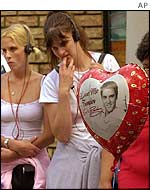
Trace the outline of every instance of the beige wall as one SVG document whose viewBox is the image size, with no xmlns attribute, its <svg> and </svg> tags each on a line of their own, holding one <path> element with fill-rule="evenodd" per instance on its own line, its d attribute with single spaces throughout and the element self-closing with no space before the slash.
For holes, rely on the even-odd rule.
<svg viewBox="0 0 150 190">
<path fill-rule="evenodd" d="M 136 63 L 140 64 L 139 60 L 136 58 L 135 53 L 139 43 L 144 35 L 149 29 L 149 11 L 127 11 L 127 20 L 126 37 L 126 63 Z"/>
</svg>

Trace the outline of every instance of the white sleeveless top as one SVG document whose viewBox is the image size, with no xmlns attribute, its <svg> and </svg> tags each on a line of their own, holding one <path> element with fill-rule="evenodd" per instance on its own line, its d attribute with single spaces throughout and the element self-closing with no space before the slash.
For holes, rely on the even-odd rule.
<svg viewBox="0 0 150 190">
<path fill-rule="evenodd" d="M 39 103 L 39 100 L 36 100 L 36 101 L 29 103 L 20 104 L 19 107 L 18 116 L 19 114 L 19 132 L 20 134 L 18 139 L 29 139 L 34 136 L 39 136 L 40 133 L 41 135 L 42 126 L 43 112 L 42 108 L 42 104 Z M 11 108 L 11 104 L 8 102 L 2 99 L 1 100 L 1 135 L 5 136 L 6 137 L 13 138 L 13 133 L 15 137 L 17 133 L 17 127 L 15 127 L 15 121 Z M 14 110 L 14 113 L 16 113 L 17 104 L 13 103 L 12 105 Z"/>
<path fill-rule="evenodd" d="M 1 135 L 6 137 L 9 138 L 15 138 L 18 133 L 18 131 L 19 131 L 19 135 L 18 139 L 30 139 L 31 137 L 38 136 L 42 133 L 42 129 L 43 111 L 43 104 L 40 104 L 38 99 L 32 102 L 21 104 L 20 103 L 18 111 L 19 123 L 19 130 L 16 129 L 18 128 L 15 125 L 15 119 L 13 115 L 10 102 L 6 101 L 3 99 L 1 99 Z M 12 106 L 15 114 L 16 114 L 17 104 L 13 103 L 12 102 Z M 41 87 L 45 77 L 44 75 L 41 80 L 41 85 L 40 83 Z"/>
</svg>

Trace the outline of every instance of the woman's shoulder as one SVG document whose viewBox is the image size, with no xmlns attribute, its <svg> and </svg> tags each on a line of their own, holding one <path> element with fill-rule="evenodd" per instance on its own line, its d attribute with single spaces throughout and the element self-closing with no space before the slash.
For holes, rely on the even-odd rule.
<svg viewBox="0 0 150 190">
<path fill-rule="evenodd" d="M 44 75 L 35 71 L 32 71 L 32 77 L 37 79 L 41 79 L 45 76 Z"/>
<path fill-rule="evenodd" d="M 58 88 L 59 84 L 59 75 L 55 69 L 54 69 L 50 72 L 43 78 L 42 83 L 41 83 L 43 88 L 45 88 L 45 85 L 47 89 L 48 88 L 54 87 Z"/>
<path fill-rule="evenodd" d="M 41 86 L 41 84 L 45 76 L 42 74 L 35 71 L 32 71 L 31 80 L 31 82 L 32 84 L 38 86 L 36 85 Z"/>
<path fill-rule="evenodd" d="M 8 73 L 5 73 L 1 74 L 1 80 L 7 79 L 6 78 L 8 75 Z"/>
<path fill-rule="evenodd" d="M 8 74 L 6 73 L 2 74 L 1 75 L 1 86 L 5 83 L 7 82 L 7 78 Z"/>
<path fill-rule="evenodd" d="M 55 81 L 55 82 L 59 79 L 59 75 L 57 71 L 54 69 L 51 71 L 46 75 L 44 80 L 48 81 L 51 80 Z"/>
<path fill-rule="evenodd" d="M 113 60 L 114 62 L 115 58 L 112 54 L 108 53 L 94 52 L 96 51 L 89 51 L 89 52 L 91 55 L 96 61 L 97 63 L 99 59 L 102 54 L 104 55 L 105 54 L 105 58 L 103 59 L 108 60 Z"/>
</svg>

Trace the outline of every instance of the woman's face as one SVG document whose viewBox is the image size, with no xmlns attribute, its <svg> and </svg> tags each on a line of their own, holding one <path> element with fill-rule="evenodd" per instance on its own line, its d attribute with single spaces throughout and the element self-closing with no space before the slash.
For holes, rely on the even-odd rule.
<svg viewBox="0 0 150 190">
<path fill-rule="evenodd" d="M 24 68 L 23 65 L 24 67 L 27 60 L 27 57 L 24 51 L 24 47 L 17 44 L 14 40 L 9 37 L 3 37 L 1 41 L 2 49 L 4 53 L 4 55 L 11 69 L 11 70 L 15 70 L 20 68 Z"/>
<path fill-rule="evenodd" d="M 66 57 L 69 59 L 69 57 L 73 58 L 75 61 L 76 55 L 76 50 L 77 52 L 76 47 L 77 49 L 76 45 L 76 41 L 75 43 L 72 37 L 72 34 L 70 33 L 66 33 L 66 38 L 65 40 L 61 40 L 58 42 L 53 43 L 51 50 L 52 50 L 56 57 L 60 59 L 61 62 L 65 56 Z"/>
</svg>

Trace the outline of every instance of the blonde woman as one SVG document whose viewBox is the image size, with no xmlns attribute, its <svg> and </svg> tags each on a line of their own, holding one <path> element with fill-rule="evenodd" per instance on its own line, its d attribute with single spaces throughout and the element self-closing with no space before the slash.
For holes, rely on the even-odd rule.
<svg viewBox="0 0 150 190">
<path fill-rule="evenodd" d="M 30 55 L 34 52 L 36 55 L 40 54 L 39 49 L 35 48 L 32 35 L 30 29 L 26 25 L 20 24 L 13 24 L 2 32 L 1 40 L 1 44 L 4 55 L 7 61 L 11 71 L 1 75 L 1 178 L 2 188 L 7 189 L 11 189 L 13 181 L 12 180 L 12 173 L 13 169 L 19 164 L 23 164 L 27 163 L 32 165 L 35 169 L 34 182 L 33 188 L 38 189 L 45 189 L 45 172 L 48 165 L 50 161 L 47 153 L 45 148 L 48 144 L 52 143 L 54 139 L 51 132 L 47 118 L 47 116 L 44 112 L 43 105 L 39 103 L 39 99 L 41 84 L 42 86 L 43 75 L 40 74 L 31 70 L 28 60 Z M 28 182 L 23 182 L 22 187 L 28 184 Z"/>
</svg>

